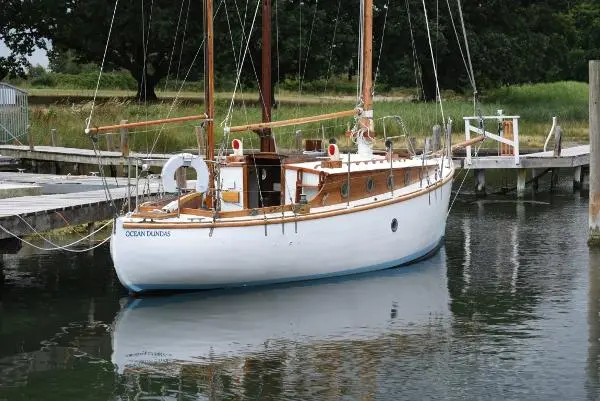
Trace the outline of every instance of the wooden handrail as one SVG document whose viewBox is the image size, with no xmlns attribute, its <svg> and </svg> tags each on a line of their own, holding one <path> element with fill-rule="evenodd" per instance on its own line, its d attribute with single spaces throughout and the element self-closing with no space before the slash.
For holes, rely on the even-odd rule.
<svg viewBox="0 0 600 401">
<path fill-rule="evenodd" d="M 208 119 L 206 114 L 201 115 L 197 115 L 181 117 L 168 118 L 156 120 L 145 121 L 129 123 L 106 126 L 95 127 L 91 127 L 85 130 L 85 134 L 104 132 L 124 128 L 131 128 L 163 124 L 168 123 L 182 122 L 187 121 L 204 120 Z"/>
<path fill-rule="evenodd" d="M 258 123 L 239 126 L 234 126 L 229 128 L 229 133 L 260 130 L 268 128 L 272 128 L 281 127 L 304 124 L 343 117 L 359 115 L 362 111 L 359 107 L 351 110 L 319 115 L 286 120 L 277 121 L 266 123 Z"/>
<path fill-rule="evenodd" d="M 454 145 L 452 145 L 452 149 L 453 153 L 454 151 L 465 147 L 470 146 L 476 143 L 481 142 L 486 139 L 486 136 L 482 135 L 481 135 L 466 141 L 458 143 Z M 436 156 L 442 155 L 445 150 L 441 150 L 434 152 L 433 155 Z"/>
</svg>

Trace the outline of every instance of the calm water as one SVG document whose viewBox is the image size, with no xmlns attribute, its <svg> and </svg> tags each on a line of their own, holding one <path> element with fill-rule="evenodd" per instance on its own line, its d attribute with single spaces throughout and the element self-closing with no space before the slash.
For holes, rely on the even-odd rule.
<svg viewBox="0 0 600 401">
<path fill-rule="evenodd" d="M 600 254 L 590 254 L 586 245 L 587 200 L 571 194 L 557 194 L 525 202 L 502 201 L 458 202 L 449 219 L 445 246 L 435 257 L 413 266 L 347 279 L 240 291 L 212 292 L 133 300 L 126 297 L 113 272 L 106 247 L 93 255 L 43 254 L 23 249 L 19 255 L 4 255 L 4 283 L 0 291 L 0 400 L 205 400 L 396 400 L 400 399 L 487 400 L 592 400 L 600 397 Z"/>
</svg>

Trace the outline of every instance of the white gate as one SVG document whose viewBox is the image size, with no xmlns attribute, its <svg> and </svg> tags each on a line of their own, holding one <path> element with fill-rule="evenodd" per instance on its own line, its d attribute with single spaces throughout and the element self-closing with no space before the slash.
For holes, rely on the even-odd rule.
<svg viewBox="0 0 600 401">
<path fill-rule="evenodd" d="M 15 141 L 21 143 L 21 139 L 27 135 L 28 123 L 28 95 L 26 91 L 20 89 L 4 83 L 0 83 L 0 143 L 4 144 Z"/>
</svg>

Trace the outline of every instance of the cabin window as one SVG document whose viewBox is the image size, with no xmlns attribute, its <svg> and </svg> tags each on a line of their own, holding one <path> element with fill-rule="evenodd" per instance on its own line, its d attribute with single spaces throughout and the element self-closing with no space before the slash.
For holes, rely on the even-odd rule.
<svg viewBox="0 0 600 401">
<path fill-rule="evenodd" d="M 411 184 L 411 171 L 410 169 L 406 169 L 404 175 L 404 185 L 407 186 Z"/>
<path fill-rule="evenodd" d="M 372 192 L 373 191 L 375 187 L 375 183 L 372 177 L 368 177 L 367 182 L 367 190 L 368 192 Z"/>
<path fill-rule="evenodd" d="M 387 179 L 387 188 L 390 190 L 392 190 L 394 185 L 394 178 L 392 174 L 390 174 Z"/>
<path fill-rule="evenodd" d="M 345 182 L 341 185 L 340 192 L 341 192 L 341 196 L 344 198 L 348 197 L 349 187 L 348 189 L 348 184 L 349 183 Z"/>
</svg>

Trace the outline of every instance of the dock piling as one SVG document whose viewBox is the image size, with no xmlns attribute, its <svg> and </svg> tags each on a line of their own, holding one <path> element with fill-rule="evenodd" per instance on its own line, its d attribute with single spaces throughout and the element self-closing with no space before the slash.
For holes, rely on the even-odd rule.
<svg viewBox="0 0 600 401">
<path fill-rule="evenodd" d="M 590 150 L 590 175 L 589 180 L 590 184 L 589 201 L 589 226 L 590 230 L 588 244 L 595 247 L 600 246 L 600 175 L 598 170 L 600 169 L 600 60 L 589 60 L 589 128 Z"/>
<path fill-rule="evenodd" d="M 474 169 L 475 186 L 475 190 L 476 196 L 485 196 L 486 194 L 485 183 L 485 170 L 483 169 L 476 169 L 475 171 Z"/>
<path fill-rule="evenodd" d="M 51 143 L 53 147 L 57 146 L 56 136 L 57 132 L 57 130 L 53 128 L 52 130 L 51 128 Z"/>
<path fill-rule="evenodd" d="M 517 172 L 517 197 L 522 199 L 525 195 L 526 185 L 527 169 L 518 169 Z"/>
<path fill-rule="evenodd" d="M 582 166 L 576 166 L 573 171 L 573 190 L 578 190 L 582 188 Z"/>
</svg>

